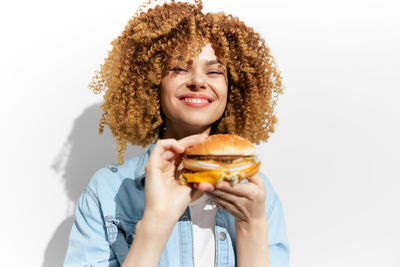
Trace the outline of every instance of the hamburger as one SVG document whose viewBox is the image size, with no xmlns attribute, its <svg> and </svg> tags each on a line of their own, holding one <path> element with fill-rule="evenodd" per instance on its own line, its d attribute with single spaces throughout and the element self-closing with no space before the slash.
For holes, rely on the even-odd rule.
<svg viewBox="0 0 400 267">
<path fill-rule="evenodd" d="M 216 184 L 225 180 L 229 181 L 232 185 L 236 184 L 241 180 L 245 179 L 254 175 L 259 171 L 260 163 L 254 153 L 255 151 L 254 145 L 246 139 L 236 135 L 226 134 L 217 134 L 208 137 L 204 142 L 195 146 L 191 147 L 186 150 L 182 161 L 183 167 L 180 178 L 182 184 L 206 182 L 212 184 Z"/>
</svg>

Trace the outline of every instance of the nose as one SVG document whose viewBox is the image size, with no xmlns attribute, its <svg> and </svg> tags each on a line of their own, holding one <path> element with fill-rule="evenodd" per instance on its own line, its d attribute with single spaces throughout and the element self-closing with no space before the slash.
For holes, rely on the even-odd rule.
<svg viewBox="0 0 400 267">
<path fill-rule="evenodd" d="M 189 80 L 186 84 L 187 85 L 185 86 L 191 90 L 195 91 L 199 90 L 204 89 L 207 87 L 207 83 L 203 80 L 198 77 L 193 77 L 193 78 Z"/>
</svg>

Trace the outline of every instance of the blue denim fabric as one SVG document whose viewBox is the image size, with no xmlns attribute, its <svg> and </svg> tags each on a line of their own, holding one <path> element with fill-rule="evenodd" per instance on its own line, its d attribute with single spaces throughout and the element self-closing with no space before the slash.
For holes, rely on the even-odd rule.
<svg viewBox="0 0 400 267">
<path fill-rule="evenodd" d="M 144 209 L 144 166 L 154 145 L 154 143 L 145 154 L 126 160 L 123 165 L 111 165 L 101 169 L 95 173 L 86 189 L 82 194 L 76 208 L 75 221 L 71 230 L 64 266 L 68 267 L 77 266 L 103 266 L 112 267 L 121 266 L 129 250 L 135 235 L 136 224 L 142 217 Z M 265 176 L 259 173 L 264 180 L 267 194 L 266 207 L 268 222 L 268 235 L 270 267 L 287 267 L 289 260 L 289 249 L 284 218 L 280 200 Z M 163 267 L 185 267 L 194 266 L 192 228 L 189 208 L 187 208 L 174 227 L 162 254 L 158 266 Z M 234 217 L 222 209 L 218 209 L 216 216 L 215 234 L 216 238 L 216 266 L 236 266 L 236 243 Z"/>
</svg>

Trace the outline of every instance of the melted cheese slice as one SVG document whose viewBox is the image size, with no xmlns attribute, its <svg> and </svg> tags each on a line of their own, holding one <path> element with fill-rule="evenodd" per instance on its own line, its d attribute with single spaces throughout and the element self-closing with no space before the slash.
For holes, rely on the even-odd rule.
<svg viewBox="0 0 400 267">
<path fill-rule="evenodd" d="M 241 178 L 247 173 L 258 166 L 259 166 L 259 164 L 255 164 L 250 167 L 242 170 L 239 172 L 217 171 L 219 170 L 213 171 L 209 171 L 199 172 L 189 173 L 191 172 L 183 173 L 181 174 L 188 184 L 189 183 L 195 183 L 206 182 L 212 184 L 216 184 L 224 180 L 225 179 L 229 181 L 233 184 L 236 184 L 239 180 Z"/>
<path fill-rule="evenodd" d="M 205 172 L 187 173 L 182 174 L 188 183 L 195 183 L 206 182 L 212 184 L 216 184 L 219 179 L 223 176 L 223 172 L 219 171 L 209 171 Z"/>
</svg>

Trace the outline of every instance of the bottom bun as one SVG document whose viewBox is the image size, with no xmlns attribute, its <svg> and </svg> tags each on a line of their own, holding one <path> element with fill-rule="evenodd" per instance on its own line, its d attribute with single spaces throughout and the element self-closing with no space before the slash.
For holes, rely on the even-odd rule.
<svg viewBox="0 0 400 267">
<path fill-rule="evenodd" d="M 236 184 L 240 181 L 246 179 L 255 175 L 258 171 L 260 166 L 260 162 L 257 162 L 256 164 L 246 169 L 239 172 L 232 172 L 220 170 L 207 171 L 197 172 L 191 172 L 184 169 L 180 176 L 180 180 L 182 184 L 198 183 L 205 182 L 212 184 L 216 184 L 226 180 L 232 184 L 232 185 Z"/>
</svg>

